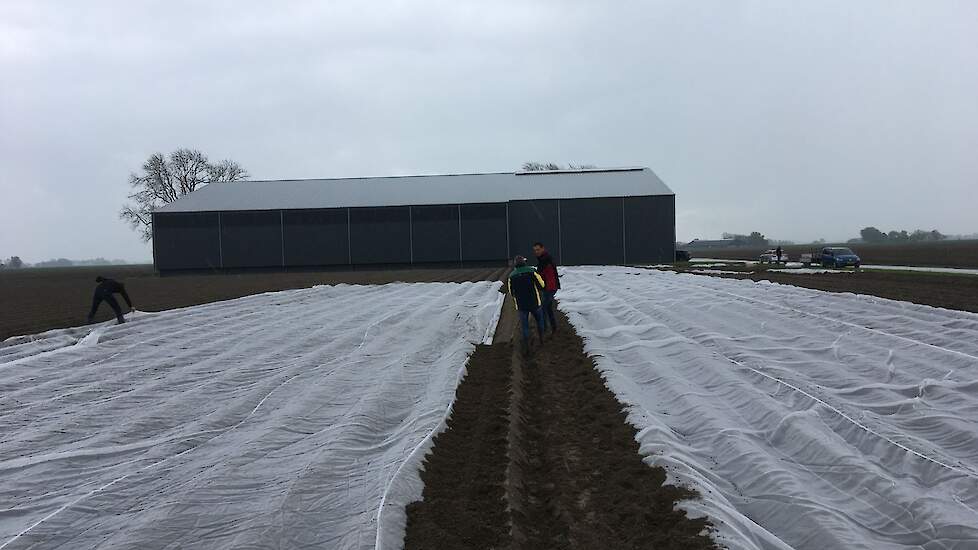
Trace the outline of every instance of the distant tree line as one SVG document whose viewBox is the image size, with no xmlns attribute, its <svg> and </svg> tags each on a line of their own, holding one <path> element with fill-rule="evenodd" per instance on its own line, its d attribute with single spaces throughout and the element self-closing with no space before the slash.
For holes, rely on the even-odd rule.
<svg viewBox="0 0 978 550">
<path fill-rule="evenodd" d="M 16 269 L 24 267 L 24 263 L 19 256 L 12 256 L 5 261 L 0 260 L 0 268 L 7 268 Z"/>
<path fill-rule="evenodd" d="M 735 246 L 769 246 L 769 240 L 761 232 L 754 231 L 747 235 L 741 234 L 728 233 L 726 232 L 721 235 L 724 240 L 732 240 Z"/>
<path fill-rule="evenodd" d="M 83 266 L 123 265 L 129 263 L 121 259 L 110 260 L 100 257 L 92 259 L 76 260 L 72 260 L 64 258 L 60 258 L 43 261 L 35 263 L 32 267 L 40 268 L 45 267 L 60 267 Z"/>
<path fill-rule="evenodd" d="M 948 237 L 936 230 L 927 231 L 918 229 L 909 234 L 906 230 L 891 230 L 887 234 L 875 227 L 870 226 L 865 228 L 860 231 L 862 241 L 868 243 L 889 243 L 912 242 L 943 241 Z"/>
<path fill-rule="evenodd" d="M 25 263 L 17 256 L 13 256 L 5 261 L 0 261 L 0 269 L 5 268 L 13 269 L 28 268 L 40 268 L 61 267 L 84 266 L 121 265 L 127 264 L 126 260 L 118 259 L 108 260 L 104 258 L 100 257 L 92 259 L 76 260 L 72 260 L 64 258 L 60 258 L 43 261 L 32 264 Z"/>
<path fill-rule="evenodd" d="M 32 266 L 34 267 L 70 267 L 76 264 L 70 260 L 65 258 L 59 258 L 38 262 Z"/>
</svg>

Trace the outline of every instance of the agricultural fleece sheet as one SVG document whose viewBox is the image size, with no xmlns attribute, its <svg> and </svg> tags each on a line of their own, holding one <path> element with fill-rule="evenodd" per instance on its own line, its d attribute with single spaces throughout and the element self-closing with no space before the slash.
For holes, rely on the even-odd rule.
<svg viewBox="0 0 978 550">
<path fill-rule="evenodd" d="M 419 463 L 433 431 L 442 426 L 469 353 L 493 332 L 500 305 L 499 282 L 331 286 L 258 295 L 225 302 L 135 317 L 125 325 L 48 332 L 41 337 L 9 339 L 0 349 L 0 548 L 372 548 L 383 538 L 397 548 L 404 533 L 404 504 L 420 497 Z M 378 536 L 378 514 L 384 526 Z"/>
<path fill-rule="evenodd" d="M 685 504 L 688 510 L 711 516 L 719 542 L 733 549 L 978 549 L 978 315 L 852 294 L 835 294 L 770 283 L 732 280 L 633 268 L 565 268 L 559 302 L 581 335 L 612 390 L 629 408 L 629 419 L 639 430 L 637 437 L 647 461 L 667 468 L 671 479 L 700 490 L 703 499 Z"/>
</svg>

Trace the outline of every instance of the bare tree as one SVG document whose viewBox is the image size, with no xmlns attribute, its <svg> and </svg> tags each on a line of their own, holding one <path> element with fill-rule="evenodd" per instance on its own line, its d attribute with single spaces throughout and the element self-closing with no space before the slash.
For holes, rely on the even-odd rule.
<svg viewBox="0 0 978 550">
<path fill-rule="evenodd" d="M 567 170 L 580 170 L 593 169 L 598 168 L 594 165 L 590 164 L 568 164 L 566 168 L 561 167 L 558 163 L 546 162 L 529 161 L 522 164 L 522 171 L 530 172 L 531 171 L 553 171 L 566 169 Z"/>
<path fill-rule="evenodd" d="M 522 164 L 522 171 L 544 171 L 559 170 L 560 166 L 555 163 L 547 162 L 546 163 L 534 161 L 529 161 Z"/>
<path fill-rule="evenodd" d="M 233 161 L 225 159 L 215 164 L 208 165 L 208 175 L 211 181 L 224 181 L 229 182 L 238 181 L 247 178 L 248 174 L 245 169 Z"/>
<path fill-rule="evenodd" d="M 152 213 L 155 209 L 172 202 L 204 185 L 215 182 L 230 182 L 242 180 L 248 177 L 247 171 L 235 162 L 230 160 L 224 160 L 211 164 L 206 155 L 195 149 L 182 148 L 171 153 L 167 159 L 161 152 L 151 155 L 143 165 L 141 173 L 131 173 L 128 180 L 134 191 L 128 195 L 130 202 L 124 205 L 120 213 L 120 218 L 128 222 L 133 229 L 139 231 L 144 242 L 152 239 Z"/>
</svg>

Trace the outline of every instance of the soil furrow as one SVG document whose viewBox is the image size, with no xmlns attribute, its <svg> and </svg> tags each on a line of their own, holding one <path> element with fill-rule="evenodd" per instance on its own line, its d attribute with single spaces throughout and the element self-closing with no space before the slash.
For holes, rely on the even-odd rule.
<svg viewBox="0 0 978 550">
<path fill-rule="evenodd" d="M 623 409 L 583 350 L 583 342 L 561 314 L 562 330 L 538 347 L 530 358 L 523 360 L 508 343 L 499 341 L 469 361 L 469 375 L 463 380 L 448 429 L 440 435 L 425 463 L 423 500 L 408 507 L 407 549 L 459 548 L 556 549 L 684 549 L 717 548 L 708 534 L 709 524 L 706 519 L 691 519 L 675 507 L 679 501 L 697 497 L 691 490 L 665 484 L 665 470 L 643 463 L 633 427 L 627 423 Z M 502 395 L 508 399 L 485 414 L 476 414 L 481 400 Z M 484 433 L 502 431 L 502 437 L 487 438 Z M 489 443 L 504 448 L 489 450 Z"/>
<path fill-rule="evenodd" d="M 430 549 L 490 549 L 507 548 L 509 541 L 508 519 L 505 505 L 506 443 L 508 432 L 508 390 L 511 371 L 509 364 L 511 349 L 509 343 L 499 343 L 492 346 L 478 346 L 469 361 L 465 378 L 458 388 L 455 403 L 445 431 L 434 438 L 435 451 L 427 456 L 421 476 L 425 486 L 423 500 L 407 506 L 408 519 L 405 548 Z"/>
</svg>

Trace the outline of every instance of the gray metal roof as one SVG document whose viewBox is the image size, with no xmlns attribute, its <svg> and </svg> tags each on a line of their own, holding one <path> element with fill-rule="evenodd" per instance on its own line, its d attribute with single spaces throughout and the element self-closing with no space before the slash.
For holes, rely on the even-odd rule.
<svg viewBox="0 0 978 550">
<path fill-rule="evenodd" d="M 315 208 L 487 203 L 532 199 L 559 199 L 632 196 L 673 195 L 672 191 L 648 168 L 617 168 L 530 172 L 325 179 L 250 181 L 209 184 L 161 208 L 156 212 L 184 212 L 295 209 Z"/>
</svg>

